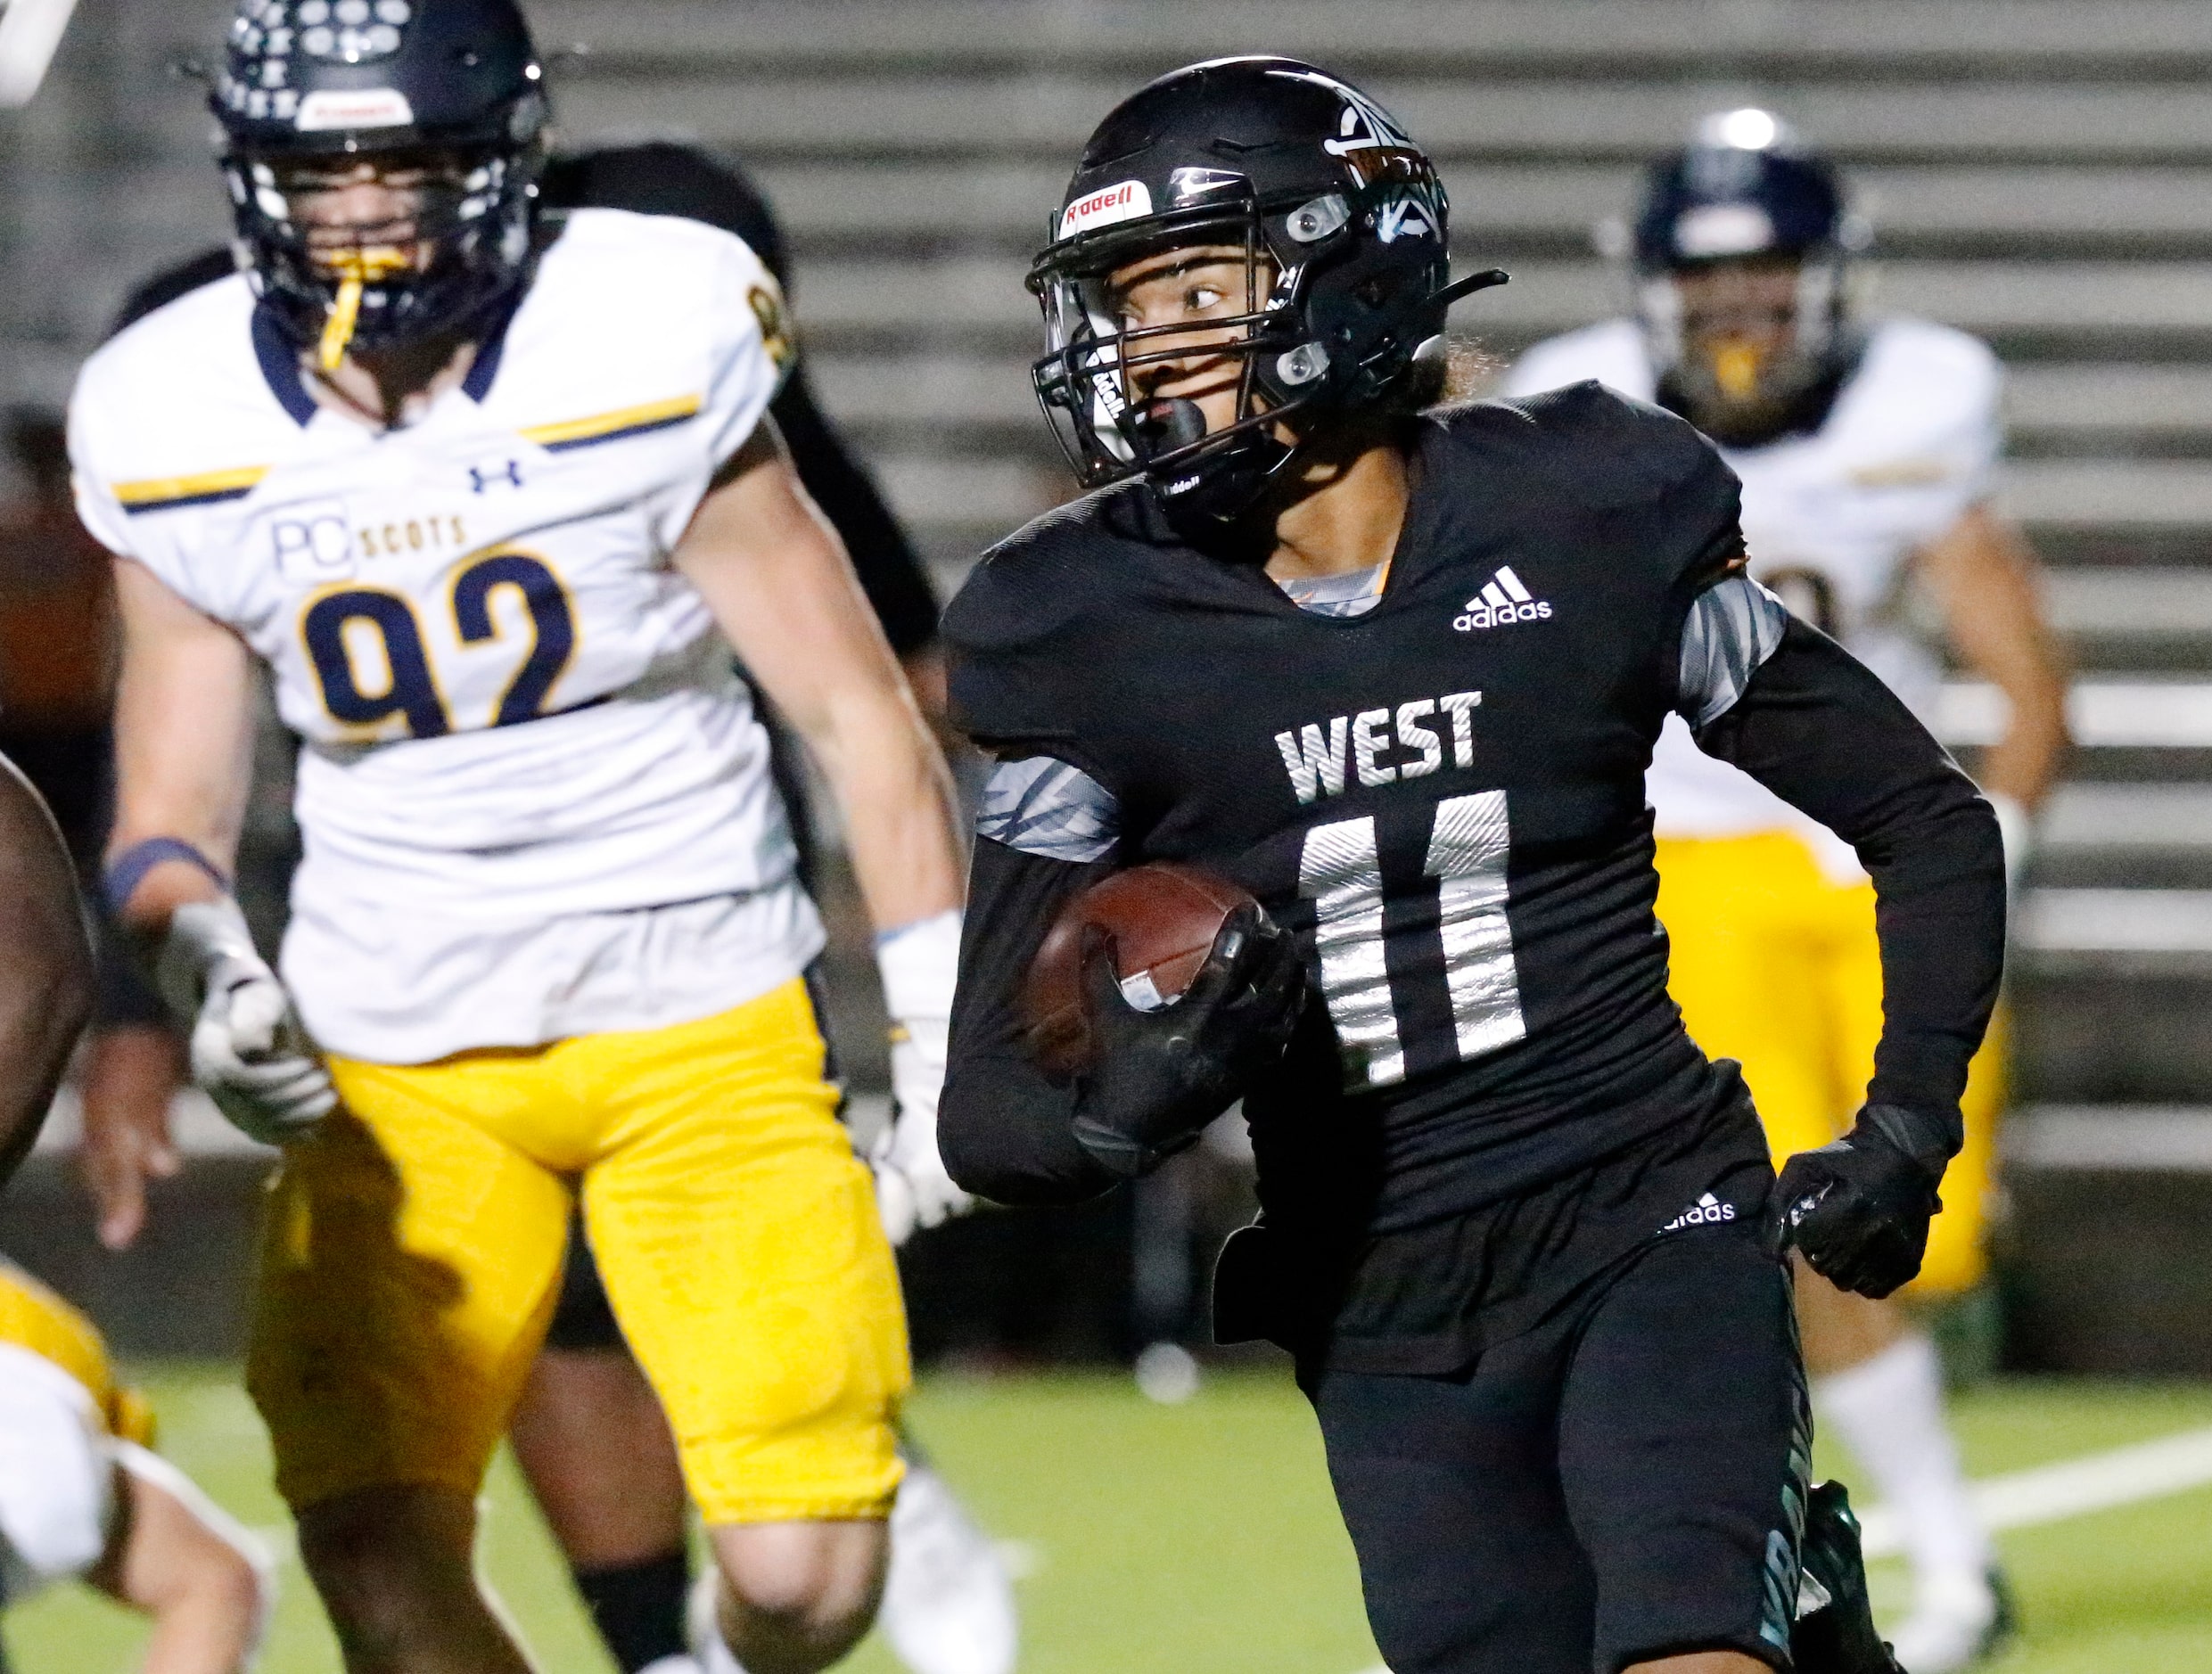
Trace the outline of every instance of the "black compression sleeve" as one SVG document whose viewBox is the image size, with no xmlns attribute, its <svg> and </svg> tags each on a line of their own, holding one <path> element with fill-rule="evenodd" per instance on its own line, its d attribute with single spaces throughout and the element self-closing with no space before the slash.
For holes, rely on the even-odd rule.
<svg viewBox="0 0 2212 1674">
<path fill-rule="evenodd" d="M 985 838 L 976 841 L 951 1026 L 949 1063 L 939 1113 L 939 1144 L 949 1171 L 962 1187 L 990 1200 L 1010 1204 L 1066 1203 L 1096 1196 L 1118 1182 L 1076 1142 L 1073 1130 L 1074 1090 L 1049 1083 L 1033 1063 L 1024 1042 L 1019 998 L 1025 972 L 1059 907 L 1076 892 L 1113 868 L 1106 860 L 1084 865 L 1030 855 Z"/>
<path fill-rule="evenodd" d="M 1995 999 L 2002 972 L 2005 915 L 2003 852 L 1995 816 L 1969 780 L 1884 683 L 1827 637 L 1792 619 L 1779 648 L 1751 677 L 1739 702 L 1697 734 L 1702 749 L 1739 767 L 1850 842 L 1874 881 L 1884 987 L 1884 1026 L 1867 1100 L 1938 1114 L 1948 1123 L 1953 1153 L 1960 1145 L 1958 1103 Z"/>
<path fill-rule="evenodd" d="M 837 530 L 851 556 L 856 573 L 895 653 L 903 659 L 930 647 L 938 638 L 938 604 L 919 561 L 869 472 L 859 464 L 816 402 L 802 364 L 790 376 L 770 408 L 802 482 Z"/>
</svg>

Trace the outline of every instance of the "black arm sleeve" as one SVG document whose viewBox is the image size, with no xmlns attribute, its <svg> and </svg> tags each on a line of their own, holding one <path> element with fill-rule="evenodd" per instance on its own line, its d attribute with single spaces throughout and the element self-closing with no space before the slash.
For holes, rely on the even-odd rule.
<svg viewBox="0 0 2212 1674">
<path fill-rule="evenodd" d="M 952 1021 L 948 1070 L 939 1111 L 939 1143 L 947 1168 L 964 1190 L 1007 1204 L 1068 1203 L 1096 1196 L 1117 1183 L 1073 1138 L 1073 1088 L 1052 1085 L 1032 1061 L 1024 1040 L 1019 997 L 1029 964 L 1063 903 L 1114 868 L 1110 859 L 1081 864 L 1027 854 L 988 838 L 975 843 Z"/>
<path fill-rule="evenodd" d="M 1884 1027 L 1867 1101 L 1928 1112 L 1946 1121 L 1953 1154 L 1961 1143 L 1958 1108 L 1970 1060 L 1981 1040 L 2000 986 L 2005 928 L 2003 849 L 1994 813 L 1965 775 L 1884 683 L 1830 640 L 1792 619 L 1778 648 L 1753 672 L 1738 702 L 1696 734 L 1703 750 L 1741 768 L 1850 842 L 1874 881 L 1884 988 Z"/>
<path fill-rule="evenodd" d="M 849 554 L 863 589 L 895 653 L 902 659 L 930 648 L 938 639 L 937 601 L 918 559 L 872 476 L 851 454 L 843 439 L 817 404 L 802 363 L 791 374 L 770 407 L 802 484 L 836 529 Z"/>
<path fill-rule="evenodd" d="M 928 648 L 937 641 L 938 604 L 917 556 L 876 483 L 818 406 L 801 364 L 789 377 L 770 408 L 802 484 L 840 533 L 865 592 L 896 654 L 904 659 Z M 729 231 L 745 241 L 790 294 L 794 288 L 787 248 L 768 198 L 735 162 L 685 145 L 662 142 L 596 149 L 554 160 L 541 182 L 542 199 L 549 208 L 601 207 L 691 218 Z"/>
</svg>

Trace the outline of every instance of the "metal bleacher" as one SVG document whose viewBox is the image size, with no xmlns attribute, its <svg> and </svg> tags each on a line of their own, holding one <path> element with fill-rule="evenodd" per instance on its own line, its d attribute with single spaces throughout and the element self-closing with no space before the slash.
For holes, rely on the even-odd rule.
<svg viewBox="0 0 2212 1674">
<path fill-rule="evenodd" d="M 1618 308 L 1620 282 L 1591 251 L 1591 225 L 1624 209 L 1638 162 L 1719 104 L 1768 103 L 1846 162 L 1877 230 L 1869 303 L 1952 322 L 1989 337 L 2011 363 L 2013 445 L 2002 493 L 2051 566 L 2050 601 L 2078 661 L 2077 750 L 2029 881 L 2015 966 L 2024 1156 L 2058 1166 L 2211 1169 L 2212 1045 L 2199 1022 L 2212 997 L 2212 4 L 2177 0 L 543 0 L 530 9 L 555 63 L 554 83 L 566 137 L 683 135 L 729 150 L 770 189 L 797 251 L 797 311 L 826 398 L 864 445 L 948 585 L 980 547 L 1064 494 L 1065 477 L 1026 389 L 1039 330 L 1021 275 L 1083 136 L 1114 100 L 1157 70 L 1222 51 L 1280 50 L 1313 57 L 1368 84 L 1442 159 L 1463 261 L 1511 268 L 1515 283 L 1460 309 L 1456 323 L 1500 353 Z M 191 92 L 162 83 L 156 66 L 228 10 L 216 0 L 85 0 L 51 96 L 106 124 L 96 138 L 71 138 L 36 106 L 0 128 L 10 229 L 0 247 L 0 337 L 13 391 L 53 390 L 132 274 L 217 232 L 221 211 Z M 1990 693 L 1961 678 L 1945 719 L 1955 742 L 1971 745 L 1997 724 Z M 33 249 L 43 235 L 71 255 L 66 294 L 26 300 L 21 285 L 56 270 Z M 90 201 L 112 207 L 105 232 L 78 225 Z"/>
</svg>

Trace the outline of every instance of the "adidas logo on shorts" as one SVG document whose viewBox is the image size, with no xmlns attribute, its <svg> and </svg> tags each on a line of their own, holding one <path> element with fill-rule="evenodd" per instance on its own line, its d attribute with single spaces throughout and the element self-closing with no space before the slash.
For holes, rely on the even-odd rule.
<svg viewBox="0 0 2212 1674">
<path fill-rule="evenodd" d="M 1703 1225 L 1716 1225 L 1738 1219 L 1738 1211 L 1734 1205 L 1721 1202 L 1709 1192 L 1701 1195 L 1696 1204 L 1660 1228 L 1661 1235 L 1687 1227 Z"/>
<path fill-rule="evenodd" d="M 1550 603 L 1535 599 L 1509 566 L 1501 566 L 1476 597 L 1468 601 L 1463 613 L 1453 619 L 1453 628 L 1463 633 L 1550 618 L 1553 610 Z"/>
</svg>

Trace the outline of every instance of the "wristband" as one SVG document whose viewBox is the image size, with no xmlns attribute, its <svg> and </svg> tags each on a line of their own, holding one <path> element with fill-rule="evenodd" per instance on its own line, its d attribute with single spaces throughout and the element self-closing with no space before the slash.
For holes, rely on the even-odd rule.
<svg viewBox="0 0 2212 1674">
<path fill-rule="evenodd" d="M 876 956 L 887 1012 L 894 1022 L 913 1018 L 950 1018 L 958 972 L 962 916 L 958 909 L 950 909 L 881 934 L 876 939 Z"/>
<path fill-rule="evenodd" d="M 1858 1124 L 1871 1128 L 1932 1178 L 1940 1179 L 1950 1159 L 1962 1147 L 1963 1138 L 1961 1124 L 1925 1111 L 1895 1104 L 1869 1104 L 1859 1112 Z"/>
<path fill-rule="evenodd" d="M 133 844 L 107 865 L 102 877 L 103 894 L 111 913 L 119 915 L 150 872 L 165 862 L 178 861 L 198 869 L 227 895 L 232 887 L 230 879 L 195 846 L 179 838 L 159 836 Z"/>
</svg>

